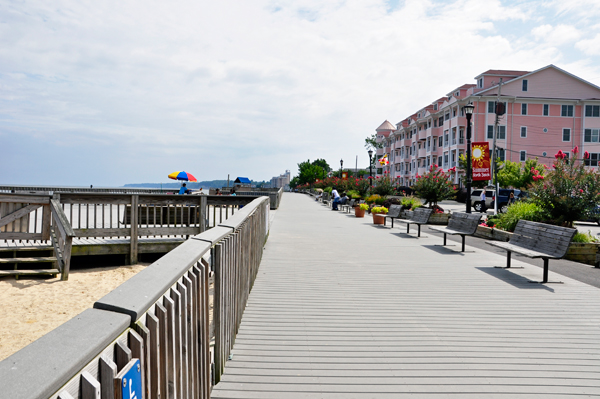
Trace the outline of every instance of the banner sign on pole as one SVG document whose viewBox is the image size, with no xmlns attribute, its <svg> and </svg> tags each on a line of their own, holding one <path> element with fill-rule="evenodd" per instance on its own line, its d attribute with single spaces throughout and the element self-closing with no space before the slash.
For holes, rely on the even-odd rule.
<svg viewBox="0 0 600 399">
<path fill-rule="evenodd" d="M 342 174 L 342 180 L 347 180 L 348 178 L 348 173 L 347 171 L 343 171 Z"/>
<path fill-rule="evenodd" d="M 472 155 L 472 180 L 476 181 L 487 180 L 491 180 L 491 167 L 489 147 L 489 142 L 473 142 L 471 151 Z"/>
</svg>

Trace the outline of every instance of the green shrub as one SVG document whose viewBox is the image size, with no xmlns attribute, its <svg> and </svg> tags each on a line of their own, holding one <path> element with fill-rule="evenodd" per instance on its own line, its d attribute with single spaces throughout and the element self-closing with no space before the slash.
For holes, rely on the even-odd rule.
<svg viewBox="0 0 600 399">
<path fill-rule="evenodd" d="M 527 220 L 537 222 L 544 222 L 547 218 L 542 208 L 533 202 L 519 201 L 509 206 L 506 213 L 500 215 L 496 220 L 495 226 L 506 231 L 513 232 L 519 220 Z"/>
<path fill-rule="evenodd" d="M 325 187 L 323 190 L 324 192 L 331 193 L 332 191 L 332 187 Z"/>
<path fill-rule="evenodd" d="M 401 199 L 401 203 L 404 207 L 406 210 L 415 209 L 423 206 L 421 201 L 420 199 L 413 196 L 409 196 Z"/>
<path fill-rule="evenodd" d="M 358 191 L 356 190 L 348 190 L 347 195 L 352 199 L 358 199 L 362 198 Z"/>
<path fill-rule="evenodd" d="M 366 199 L 366 202 L 369 204 L 375 204 L 379 205 L 383 204 L 383 203 L 385 199 L 378 194 L 373 194 Z"/>
<path fill-rule="evenodd" d="M 597 237 L 593 236 L 589 230 L 588 233 L 577 232 L 572 240 L 572 242 L 579 243 L 595 243 L 599 241 Z"/>
</svg>

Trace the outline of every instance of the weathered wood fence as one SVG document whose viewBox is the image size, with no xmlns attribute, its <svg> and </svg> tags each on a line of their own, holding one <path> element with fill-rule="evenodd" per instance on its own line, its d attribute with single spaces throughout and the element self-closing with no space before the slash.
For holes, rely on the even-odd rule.
<svg viewBox="0 0 600 399">
<path fill-rule="evenodd" d="M 52 398 L 103 399 L 120 398 L 121 387 L 127 385 L 124 375 L 139 364 L 142 392 L 136 392 L 138 399 L 193 398 L 209 398 L 214 379 L 218 380 L 232 347 L 247 299 L 257 273 L 268 231 L 270 200 L 265 197 L 256 198 L 224 223 L 193 237 L 130 279 L 79 315 L 0 363 L 1 398 L 19 399 Z M 209 270 L 212 266 L 215 274 L 214 312 L 215 336 L 214 354 L 210 349 L 209 322 Z"/>
<path fill-rule="evenodd" d="M 133 264 L 137 263 L 139 252 L 139 238 L 174 237 L 186 238 L 200 233 L 215 226 L 233 215 L 241 207 L 253 200 L 254 196 L 227 196 L 140 194 L 84 193 L 38 194 L 12 194 L 0 193 L 0 240 L 46 241 L 54 247 L 59 270 L 64 280 L 68 278 L 72 242 L 74 238 L 125 238 L 130 239 L 129 262 Z"/>
</svg>

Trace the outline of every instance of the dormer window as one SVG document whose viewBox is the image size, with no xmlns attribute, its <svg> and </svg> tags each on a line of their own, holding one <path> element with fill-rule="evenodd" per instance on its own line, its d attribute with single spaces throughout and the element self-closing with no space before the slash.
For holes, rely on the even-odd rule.
<svg viewBox="0 0 600 399">
<path fill-rule="evenodd" d="M 437 111 L 438 107 L 437 104 L 434 104 L 433 109 Z"/>
<path fill-rule="evenodd" d="M 455 94 L 456 97 L 459 97 L 460 96 L 460 92 L 458 90 Z"/>
<path fill-rule="evenodd" d="M 479 78 L 478 80 L 478 84 L 477 87 L 479 88 L 483 88 L 483 78 Z"/>
<path fill-rule="evenodd" d="M 522 91 L 524 92 L 528 91 L 528 80 L 524 79 L 523 81 L 522 79 Z"/>
</svg>

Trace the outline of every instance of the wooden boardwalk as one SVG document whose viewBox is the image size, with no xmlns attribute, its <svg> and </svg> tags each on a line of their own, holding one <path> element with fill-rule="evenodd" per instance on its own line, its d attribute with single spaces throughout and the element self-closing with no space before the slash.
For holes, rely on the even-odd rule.
<svg viewBox="0 0 600 399">
<path fill-rule="evenodd" d="M 231 359 L 227 363 L 222 381 L 213 388 L 212 397 L 223 398 L 563 398 L 600 397 L 600 289 L 550 273 L 550 280 L 563 280 L 564 284 L 532 285 L 527 279 L 540 280 L 541 269 L 514 259 L 513 265 L 525 268 L 510 270 L 493 268 L 505 264 L 505 257 L 467 246 L 467 253 L 460 253 L 460 244 L 446 248 L 440 247 L 441 237 L 424 228 L 420 239 L 405 234 L 403 226 L 392 229 L 374 226 L 368 216 L 363 219 L 332 211 L 301 194 L 285 194 L 273 222 L 258 276 L 248 302 Z"/>
</svg>

